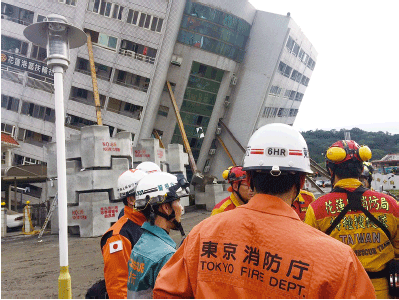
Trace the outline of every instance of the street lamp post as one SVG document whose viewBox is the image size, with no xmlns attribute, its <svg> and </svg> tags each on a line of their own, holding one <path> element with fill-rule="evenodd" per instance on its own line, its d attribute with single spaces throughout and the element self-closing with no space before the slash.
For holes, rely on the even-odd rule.
<svg viewBox="0 0 399 300">
<path fill-rule="evenodd" d="M 80 29 L 68 23 L 66 18 L 55 14 L 51 14 L 46 17 L 43 22 L 36 23 L 29 26 L 23 32 L 25 37 L 31 42 L 47 49 L 47 56 L 46 61 L 48 66 L 53 69 L 54 77 L 54 82 L 56 125 L 57 172 L 58 180 L 58 206 L 59 228 L 60 275 L 58 280 L 59 298 L 64 299 L 72 299 L 71 279 L 68 268 L 68 250 L 67 219 L 67 204 L 66 171 L 65 138 L 64 118 L 63 79 L 63 72 L 69 67 L 69 49 L 80 47 L 86 43 L 86 34 Z"/>
</svg>

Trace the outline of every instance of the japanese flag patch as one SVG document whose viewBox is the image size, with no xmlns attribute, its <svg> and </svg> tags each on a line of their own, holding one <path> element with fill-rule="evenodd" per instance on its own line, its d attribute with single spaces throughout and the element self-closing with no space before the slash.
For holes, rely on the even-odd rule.
<svg viewBox="0 0 399 300">
<path fill-rule="evenodd" d="M 120 251 L 123 249 L 122 242 L 123 241 L 119 240 L 118 241 L 110 243 L 110 254 Z"/>
</svg>

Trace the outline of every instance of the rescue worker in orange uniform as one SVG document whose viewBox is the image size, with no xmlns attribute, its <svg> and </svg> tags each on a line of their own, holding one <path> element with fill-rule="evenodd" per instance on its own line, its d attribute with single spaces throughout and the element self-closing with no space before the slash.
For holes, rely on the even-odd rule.
<svg viewBox="0 0 399 300">
<path fill-rule="evenodd" d="M 223 178 L 228 181 L 231 185 L 227 190 L 232 193 L 230 196 L 217 203 L 212 211 L 211 216 L 222 212 L 231 210 L 243 204 L 246 204 L 253 195 L 253 192 L 246 182 L 246 172 L 242 170 L 241 166 L 230 167 L 223 172 Z"/>
<path fill-rule="evenodd" d="M 104 263 L 104 274 L 106 289 L 110 299 L 127 299 L 128 262 L 133 247 L 139 239 L 142 233 L 141 227 L 146 220 L 145 216 L 141 213 L 134 209 L 135 201 L 135 190 L 139 181 L 148 174 L 138 169 L 131 169 L 122 173 L 118 180 L 118 188 L 119 196 L 123 199 L 124 207 L 124 214 L 114 225 L 113 224 L 101 238 L 101 246 Z"/>
<path fill-rule="evenodd" d="M 310 204 L 314 201 L 315 201 L 315 197 L 314 194 L 308 191 L 301 189 L 299 194 L 293 202 L 291 206 L 295 211 L 298 215 L 302 221 L 304 221 L 307 209 Z"/>
<path fill-rule="evenodd" d="M 330 173 L 333 186 L 333 191 L 320 197 L 309 206 L 304 222 L 328 234 L 352 248 L 370 277 L 375 289 L 377 298 L 389 298 L 389 293 L 386 269 L 387 263 L 399 254 L 399 234 L 398 230 L 399 218 L 399 207 L 395 199 L 387 195 L 364 188 L 359 178 L 363 170 L 363 162 L 371 159 L 371 150 L 366 146 L 359 146 L 354 140 L 342 140 L 331 145 L 326 154 L 327 168 Z M 358 203 L 359 207 L 350 208 L 349 203 Z M 372 215 L 381 225 L 372 220 L 368 214 Z M 354 197 L 355 193 L 359 195 L 355 198 L 351 198 L 348 201 L 349 196 Z M 343 209 L 348 206 L 349 211 Z M 342 220 L 338 217 L 342 213 Z M 362 206 L 367 212 L 362 211 Z M 382 225 L 387 230 L 382 230 Z"/>
<path fill-rule="evenodd" d="M 351 248 L 303 223 L 290 206 L 304 184 L 306 173 L 311 173 L 306 142 L 300 133 L 291 126 L 276 123 L 266 125 L 257 130 L 249 140 L 243 168 L 247 173 L 247 180 L 255 193 L 248 203 L 226 212 L 206 219 L 194 227 L 181 246 L 161 270 L 157 278 L 153 292 L 154 298 L 371 298 L 375 297 L 374 288 L 364 269 Z"/>
</svg>

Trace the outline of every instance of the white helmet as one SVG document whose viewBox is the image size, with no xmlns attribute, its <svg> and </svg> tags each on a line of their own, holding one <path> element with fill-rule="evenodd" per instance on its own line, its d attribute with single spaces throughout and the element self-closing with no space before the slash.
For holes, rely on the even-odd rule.
<svg viewBox="0 0 399 300">
<path fill-rule="evenodd" d="M 141 179 L 147 175 L 148 174 L 140 170 L 134 169 L 129 169 L 120 175 L 118 179 L 118 186 L 117 190 L 119 194 L 119 199 L 124 198 L 130 195 L 134 195 L 136 190 L 137 184 Z"/>
<path fill-rule="evenodd" d="M 310 164 L 308 148 L 306 142 L 301 134 L 291 126 L 280 123 L 273 123 L 261 127 L 253 134 L 249 141 L 244 159 L 243 170 L 247 171 L 254 170 L 269 170 L 272 175 L 278 176 L 283 172 L 294 172 L 313 173 L 310 168 Z"/>
<path fill-rule="evenodd" d="M 163 172 L 155 172 L 148 175 L 139 182 L 136 189 L 136 197 L 135 208 L 138 210 L 146 209 L 147 205 L 159 205 L 165 203 L 172 202 L 180 198 L 188 195 L 188 187 L 189 185 L 184 177 L 178 181 L 177 177 L 169 173 Z"/>
<path fill-rule="evenodd" d="M 147 173 L 160 172 L 161 172 L 161 170 L 159 166 L 153 162 L 146 161 L 139 164 L 136 168 L 136 169 L 141 170 Z"/>
</svg>

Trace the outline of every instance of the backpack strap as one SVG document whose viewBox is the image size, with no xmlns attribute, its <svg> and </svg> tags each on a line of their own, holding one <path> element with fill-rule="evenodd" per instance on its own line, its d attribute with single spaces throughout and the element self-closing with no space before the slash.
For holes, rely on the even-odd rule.
<svg viewBox="0 0 399 300">
<path fill-rule="evenodd" d="M 350 209 L 356 211 L 361 211 L 376 225 L 382 229 L 387 236 L 390 241 L 391 239 L 391 235 L 387 227 L 376 218 L 366 209 L 362 206 L 361 199 L 362 196 L 367 189 L 362 186 L 360 186 L 352 192 L 342 188 L 334 188 L 331 192 L 343 193 L 347 193 L 348 203 L 344 208 L 326 231 L 325 233 L 329 235 L 333 231 L 343 218 Z"/>
</svg>

